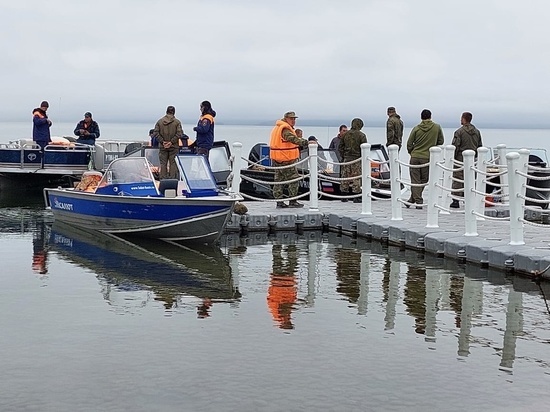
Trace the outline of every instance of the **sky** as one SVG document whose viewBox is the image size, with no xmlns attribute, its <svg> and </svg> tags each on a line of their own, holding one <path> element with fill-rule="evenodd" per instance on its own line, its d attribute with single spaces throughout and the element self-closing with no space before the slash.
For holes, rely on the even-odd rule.
<svg viewBox="0 0 550 412">
<path fill-rule="evenodd" d="M 44 99 L 50 102 L 49 117 L 59 121 L 79 121 L 88 110 L 98 122 L 155 122 L 171 104 L 176 107 L 176 116 L 188 124 L 198 121 L 200 101 L 209 100 L 216 111 L 218 124 L 272 124 L 287 111 L 296 111 L 300 124 L 335 125 L 359 116 L 368 125 L 385 125 L 387 106 L 395 106 L 408 127 L 419 122 L 420 110 L 429 108 L 434 120 L 446 126 L 458 125 L 462 111 L 472 111 L 475 125 L 490 127 L 550 127 L 550 2 L 546 0 L 339 0 L 260 0 L 164 0 L 22 1 L 0 0 L 0 97 L 0 121 L 23 121 L 30 119 L 32 110 Z"/>
</svg>

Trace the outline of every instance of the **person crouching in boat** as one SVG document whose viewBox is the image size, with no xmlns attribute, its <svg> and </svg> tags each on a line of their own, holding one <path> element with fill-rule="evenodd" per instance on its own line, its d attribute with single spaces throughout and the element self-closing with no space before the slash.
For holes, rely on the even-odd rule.
<svg viewBox="0 0 550 412">
<path fill-rule="evenodd" d="M 73 133 L 79 138 L 75 141 L 78 143 L 85 144 L 92 146 L 96 145 L 95 144 L 95 140 L 100 137 L 100 131 L 98 123 L 92 119 L 92 114 L 89 112 L 85 112 L 83 120 L 79 121 Z"/>
<path fill-rule="evenodd" d="M 40 107 L 33 110 L 33 140 L 40 146 L 42 150 L 51 142 L 50 128 L 52 123 L 48 118 L 46 113 L 49 107 L 49 103 L 46 101 L 41 102 Z"/>
</svg>

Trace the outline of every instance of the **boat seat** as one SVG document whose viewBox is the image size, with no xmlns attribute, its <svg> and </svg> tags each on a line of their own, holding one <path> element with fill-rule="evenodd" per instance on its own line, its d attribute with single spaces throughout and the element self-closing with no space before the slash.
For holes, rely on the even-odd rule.
<svg viewBox="0 0 550 412">
<path fill-rule="evenodd" d="M 177 193 L 179 179 L 162 179 L 161 181 L 160 179 L 159 190 L 160 194 L 166 197 L 175 197 L 175 194 L 174 196 L 170 196 L 170 191 Z"/>
</svg>

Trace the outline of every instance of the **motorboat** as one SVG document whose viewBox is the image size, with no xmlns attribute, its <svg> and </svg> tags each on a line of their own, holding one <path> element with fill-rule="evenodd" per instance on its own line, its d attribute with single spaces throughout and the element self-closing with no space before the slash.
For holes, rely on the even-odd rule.
<svg viewBox="0 0 550 412">
<path fill-rule="evenodd" d="M 141 146 L 144 142 L 136 142 L 109 140 L 96 142 L 95 147 L 75 142 L 63 137 L 52 137 L 52 143 L 46 146 L 43 150 L 37 143 L 30 139 L 23 139 L 11 141 L 7 143 L 0 143 L 0 190 L 43 189 L 44 187 L 73 186 L 87 170 L 103 170 L 113 160 L 126 154 L 128 148 L 137 145 Z"/>
<path fill-rule="evenodd" d="M 239 194 L 218 188 L 206 157 L 193 154 L 180 154 L 176 157 L 179 179 L 154 179 L 155 167 L 144 157 L 124 157 L 113 160 L 104 172 L 87 172 L 75 188 L 44 188 L 45 206 L 52 211 L 55 220 L 64 222 L 77 227 L 92 228 L 105 233 L 122 234 L 183 242 L 196 241 L 206 243 L 213 243 L 217 241 L 230 217 L 237 202 L 243 199 Z"/>
<path fill-rule="evenodd" d="M 251 148 L 248 158 L 248 167 L 241 171 L 242 180 L 240 186 L 240 193 L 259 198 L 270 199 L 274 197 L 272 191 L 274 179 L 274 170 L 265 168 L 271 166 L 271 161 L 269 155 L 269 145 L 260 142 Z M 318 148 L 319 178 L 319 193 L 321 198 L 332 199 L 322 194 L 335 195 L 344 195 L 340 190 L 340 183 L 329 178 L 340 178 L 340 169 L 338 155 L 335 150 Z M 389 157 L 385 147 L 381 144 L 372 144 L 370 149 L 371 167 L 371 175 L 375 178 L 382 180 L 387 180 L 391 177 L 387 161 Z M 390 183 L 372 180 L 372 192 L 374 196 L 387 198 L 391 197 Z M 299 181 L 299 196 L 310 191 L 309 177 Z M 302 175 L 307 175 L 309 171 L 308 164 L 305 162 L 297 166 L 298 172 Z M 308 150 L 301 150 L 300 155 L 300 161 L 308 157 Z"/>
<path fill-rule="evenodd" d="M 534 178 L 528 178 L 526 182 L 526 191 L 525 195 L 527 199 L 525 203 L 528 206 L 537 206 L 543 209 L 548 209 L 550 197 L 550 170 L 548 168 L 549 161 L 546 149 L 540 148 L 529 148 L 528 166 L 533 168 L 527 173 Z M 486 193 L 490 194 L 487 199 L 493 204 L 497 200 L 501 198 L 500 179 L 499 175 L 487 178 L 486 189 Z M 494 165 L 487 168 L 488 172 L 498 175 L 500 170 L 500 164 L 506 164 L 499 159 L 496 149 L 492 149 L 492 156 Z M 520 148 L 507 148 L 506 152 L 518 152 Z"/>
</svg>

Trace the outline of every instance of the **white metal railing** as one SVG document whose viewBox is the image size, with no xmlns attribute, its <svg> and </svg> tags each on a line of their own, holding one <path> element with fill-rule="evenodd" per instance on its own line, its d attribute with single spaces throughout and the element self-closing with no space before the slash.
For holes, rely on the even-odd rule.
<svg viewBox="0 0 550 412">
<path fill-rule="evenodd" d="M 508 154 L 505 144 L 497 146 L 496 155 L 492 159 L 488 148 L 480 147 L 477 151 L 467 150 L 463 152 L 463 162 L 454 161 L 455 147 L 451 145 L 430 148 L 430 162 L 422 165 L 412 165 L 399 160 L 398 146 L 392 145 L 388 147 L 389 160 L 385 162 L 389 166 L 390 178 L 386 180 L 371 175 L 372 161 L 380 162 L 370 158 L 371 144 L 361 144 L 361 165 L 362 192 L 361 197 L 361 215 L 372 215 L 372 182 L 378 181 L 390 184 L 391 200 L 391 220 L 403 220 L 403 207 L 412 205 L 400 197 L 403 192 L 402 187 L 428 187 L 427 202 L 420 206 L 427 206 L 426 228 L 439 228 L 439 217 L 458 213 L 464 215 L 464 236 L 478 236 L 477 222 L 488 219 L 510 225 L 510 245 L 521 245 L 525 243 L 523 231 L 526 224 L 539 226 L 550 229 L 550 225 L 540 225 L 525 219 L 526 212 L 541 211 L 549 207 L 548 195 L 537 198 L 527 196 L 526 192 L 550 193 L 550 167 L 529 166 L 529 150 L 523 149 Z M 309 211 L 319 211 L 319 181 L 339 182 L 356 179 L 358 176 L 346 177 L 323 176 L 319 171 L 319 163 L 326 165 L 330 163 L 336 165 L 351 164 L 352 162 L 340 163 L 318 158 L 317 144 L 309 144 L 309 155 L 300 162 L 308 162 L 310 172 L 297 178 L 283 182 L 263 181 L 266 186 L 291 183 L 303 179 L 309 178 L 309 192 L 286 200 L 298 199 L 309 195 Z M 250 161 L 241 157 L 242 143 L 233 143 L 233 165 L 231 189 L 239 193 L 241 179 L 252 179 L 241 174 L 241 160 Z M 402 178 L 402 169 L 429 166 L 429 178 L 427 183 L 415 184 Z M 499 206 L 509 210 L 509 217 L 486 216 L 485 207 Z M 454 200 L 464 200 L 464 209 L 451 210 L 448 206 Z M 323 193 L 327 197 L 339 199 L 354 198 L 358 196 L 338 195 Z M 464 188 L 452 188 L 452 182 L 460 182 Z M 463 171 L 463 180 L 454 176 L 458 171 Z M 457 192 L 463 192 L 463 197 L 456 196 Z M 534 182 L 542 182 L 533 187 Z M 284 167 L 296 167 L 295 164 Z M 411 218 L 417 220 L 417 215 Z M 277 168 L 262 166 L 271 169 Z"/>
</svg>

